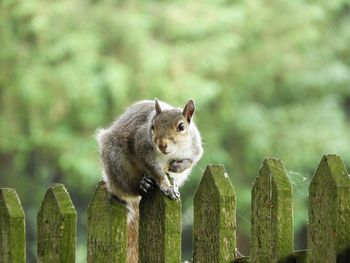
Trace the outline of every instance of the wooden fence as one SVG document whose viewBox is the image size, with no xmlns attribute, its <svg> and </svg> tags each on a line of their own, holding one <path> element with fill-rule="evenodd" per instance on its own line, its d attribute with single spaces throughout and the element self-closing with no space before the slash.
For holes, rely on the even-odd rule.
<svg viewBox="0 0 350 263">
<path fill-rule="evenodd" d="M 194 198 L 193 255 L 193 262 L 203 262 L 207 263 L 224 262 L 350 262 L 350 179 L 341 158 L 335 155 L 325 155 L 318 166 L 309 188 L 308 250 L 293 252 L 293 230 L 292 189 L 282 162 L 277 159 L 265 159 L 252 188 L 251 223 L 251 257 L 236 257 L 236 198 L 234 189 L 223 165 L 208 165 Z M 140 204 L 140 262 L 160 262 L 179 263 L 181 259 L 181 202 L 168 199 L 157 190 L 143 198 Z M 77 215 L 68 193 L 62 184 L 54 184 L 47 190 L 37 217 L 38 230 L 37 237 L 37 253 L 39 262 L 75 262 L 76 226 Z M 102 184 L 99 183 L 88 207 L 88 242 L 87 262 L 125 262 L 127 253 L 127 211 L 122 205 L 110 200 Z M 25 216 L 16 192 L 11 189 L 0 189 L 0 262 L 25 262 Z"/>
</svg>

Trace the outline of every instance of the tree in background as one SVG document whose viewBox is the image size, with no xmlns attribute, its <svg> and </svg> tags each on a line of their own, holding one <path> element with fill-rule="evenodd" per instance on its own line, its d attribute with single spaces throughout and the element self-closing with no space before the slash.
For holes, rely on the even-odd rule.
<svg viewBox="0 0 350 263">
<path fill-rule="evenodd" d="M 100 179 L 100 168 L 94 134 L 97 127 L 106 126 L 133 101 L 157 97 L 174 105 L 182 106 L 191 96 L 197 103 L 196 120 L 203 136 L 205 155 L 182 190 L 184 209 L 185 237 L 190 237 L 189 232 L 192 221 L 192 197 L 207 163 L 224 163 L 236 188 L 238 208 L 239 251 L 248 253 L 250 205 L 250 189 L 263 158 L 274 155 L 285 162 L 294 190 L 295 225 L 299 232 L 307 222 L 307 185 L 322 154 L 326 152 L 337 152 L 349 165 L 350 73 L 350 52 L 348 48 L 350 41 L 350 4 L 346 1 L 299 1 L 295 2 L 277 1 L 172 1 L 168 2 L 150 1 L 67 1 L 5 0 L 1 2 L 0 26 L 0 102 L 0 160 L 1 170 L 0 187 L 16 187 L 26 211 L 31 258 L 34 254 L 35 226 L 36 214 L 47 186 L 53 182 L 61 182 L 66 185 L 79 212 L 78 262 L 85 262 L 85 209 L 95 185 Z M 184 240 L 185 258 L 189 259 L 188 241 Z"/>
</svg>

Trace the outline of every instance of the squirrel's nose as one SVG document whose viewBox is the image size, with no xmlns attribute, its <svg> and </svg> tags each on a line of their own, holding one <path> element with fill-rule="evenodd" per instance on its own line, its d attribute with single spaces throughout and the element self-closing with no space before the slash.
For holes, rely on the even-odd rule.
<svg viewBox="0 0 350 263">
<path fill-rule="evenodd" d="M 167 142 L 164 140 L 159 140 L 158 145 L 159 150 L 165 154 L 166 154 Z"/>
</svg>

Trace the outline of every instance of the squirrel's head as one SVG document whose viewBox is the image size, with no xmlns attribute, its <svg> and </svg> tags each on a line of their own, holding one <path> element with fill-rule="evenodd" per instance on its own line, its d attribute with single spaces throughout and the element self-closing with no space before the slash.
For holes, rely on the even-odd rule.
<svg viewBox="0 0 350 263">
<path fill-rule="evenodd" d="M 169 154 L 177 152 L 181 146 L 188 145 L 191 141 L 192 137 L 191 132 L 191 125 L 192 119 L 195 109 L 195 105 L 192 99 L 188 101 L 183 110 L 178 109 L 174 108 L 168 109 L 166 108 L 162 109 L 159 101 L 155 98 L 155 111 L 156 113 L 151 122 L 151 128 L 152 139 L 156 146 L 159 151 L 164 154 Z"/>
</svg>

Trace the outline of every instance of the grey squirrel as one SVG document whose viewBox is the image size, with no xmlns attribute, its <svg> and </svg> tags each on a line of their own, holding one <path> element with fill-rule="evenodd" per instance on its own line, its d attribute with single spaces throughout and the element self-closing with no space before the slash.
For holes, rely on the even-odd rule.
<svg viewBox="0 0 350 263">
<path fill-rule="evenodd" d="M 153 188 L 157 184 L 162 192 L 171 199 L 176 199 L 180 197 L 178 189 L 182 185 L 189 175 L 193 166 L 199 161 L 203 152 L 200 134 L 192 119 L 195 109 L 194 100 L 189 100 L 182 111 L 156 99 L 154 101 L 148 100 L 140 101 L 129 107 L 109 128 L 97 130 L 97 137 L 103 168 L 104 179 L 109 193 L 128 207 L 130 212 L 128 220 L 129 228 L 129 241 L 128 262 L 138 262 L 137 240 L 138 236 L 138 205 L 140 196 Z"/>
</svg>

